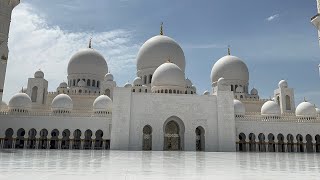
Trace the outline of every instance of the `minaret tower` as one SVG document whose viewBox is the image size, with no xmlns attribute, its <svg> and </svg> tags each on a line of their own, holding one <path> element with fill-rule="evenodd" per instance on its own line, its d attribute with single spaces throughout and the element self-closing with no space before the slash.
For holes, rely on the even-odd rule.
<svg viewBox="0 0 320 180">
<path fill-rule="evenodd" d="M 320 0 L 316 0 L 317 4 L 317 14 L 311 18 L 311 22 L 318 30 L 318 39 L 320 44 Z"/>
<path fill-rule="evenodd" d="M 1 104 L 2 100 L 4 85 L 6 71 L 6 68 L 8 60 L 8 52 L 9 54 L 8 45 L 8 38 L 12 11 L 20 2 L 20 0 L 0 0 L 0 102 Z"/>
</svg>

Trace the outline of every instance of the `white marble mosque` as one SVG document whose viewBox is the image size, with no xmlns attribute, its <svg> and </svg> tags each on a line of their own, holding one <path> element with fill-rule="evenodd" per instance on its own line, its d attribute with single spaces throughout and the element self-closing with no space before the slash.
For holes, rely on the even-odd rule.
<svg viewBox="0 0 320 180">
<path fill-rule="evenodd" d="M 45 77 L 45 73 L 40 70 L 35 72 L 33 77 L 28 78 L 27 88 L 23 89 L 12 97 L 8 104 L 2 101 L 2 96 L 9 50 L 7 44 L 12 10 L 21 2 L 18 0 L 0 0 L 0 54 L 1 58 L 0 69 L 0 93 L 1 97 L 0 126 L 0 148 L 31 149 L 96 149 L 162 151 L 200 151 L 223 152 L 241 151 L 278 152 L 320 152 L 320 110 L 306 100 L 296 106 L 293 88 L 284 80 L 280 80 L 278 84 L 269 84 L 275 87 L 274 96 L 267 99 L 262 99 L 256 88 L 250 88 L 249 81 L 250 75 L 245 61 L 231 54 L 229 49 L 228 54 L 215 62 L 210 75 L 212 88 L 204 92 L 198 92 L 191 80 L 185 77 L 186 62 L 183 50 L 175 40 L 165 35 L 161 24 L 160 34 L 150 38 L 141 47 L 137 55 L 137 77 L 124 85 L 118 85 L 114 79 L 113 75 L 109 73 L 107 60 L 90 44 L 72 55 L 67 68 L 67 82 L 62 82 L 53 93 L 48 91 L 48 82 Z M 316 24 L 319 16 L 315 16 L 312 21 Z"/>
</svg>

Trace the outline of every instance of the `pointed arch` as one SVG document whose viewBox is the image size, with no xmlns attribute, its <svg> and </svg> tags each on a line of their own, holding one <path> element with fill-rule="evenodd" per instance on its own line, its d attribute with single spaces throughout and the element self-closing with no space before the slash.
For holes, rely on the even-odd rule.
<svg viewBox="0 0 320 180">
<path fill-rule="evenodd" d="M 249 136 L 249 151 L 251 152 L 255 152 L 256 150 L 256 140 L 255 142 L 256 137 L 254 133 L 250 133 Z"/>
<path fill-rule="evenodd" d="M 291 110 L 291 99 L 289 95 L 287 95 L 285 96 L 286 104 L 286 110 Z"/>
<path fill-rule="evenodd" d="M 64 131 L 63 129 L 62 136 L 61 145 L 61 149 L 69 149 L 70 145 L 69 147 L 70 143 L 70 130 L 66 129 Z"/>
<path fill-rule="evenodd" d="M 278 143 L 277 144 L 278 148 L 278 152 L 285 152 L 284 137 L 282 134 L 278 134 L 277 137 Z"/>
<path fill-rule="evenodd" d="M 146 151 L 151 150 L 152 150 L 152 127 L 149 125 L 145 125 L 143 128 L 143 137 L 142 150 Z"/>
<path fill-rule="evenodd" d="M 38 87 L 36 86 L 35 85 L 32 89 L 31 98 L 32 102 L 37 102 L 37 101 Z"/>
<path fill-rule="evenodd" d="M 245 152 L 246 150 L 246 135 L 244 133 L 240 133 L 238 137 L 239 139 L 239 144 L 238 142 L 239 146 L 239 151 L 241 152 Z"/>
<path fill-rule="evenodd" d="M 91 149 L 92 145 L 92 132 L 89 128 L 87 131 L 86 129 L 84 136 L 85 134 L 84 149 Z"/>
<path fill-rule="evenodd" d="M 205 131 L 203 127 L 202 126 L 198 126 L 195 130 L 196 138 L 196 151 L 205 151 Z"/>
<path fill-rule="evenodd" d="M 18 149 L 23 149 L 24 147 L 25 137 L 24 139 L 25 131 L 23 128 L 20 128 L 19 130 L 18 128 L 16 141 L 15 148 Z"/>
<path fill-rule="evenodd" d="M 179 117 L 175 116 L 171 116 L 165 121 L 163 127 L 164 141 L 163 148 L 164 150 L 175 151 L 184 150 L 184 139 L 185 127 L 183 122 Z"/>
<path fill-rule="evenodd" d="M 274 135 L 271 133 L 269 133 L 268 136 L 268 152 L 275 152 L 275 140 L 274 142 L 275 138 Z"/>
</svg>

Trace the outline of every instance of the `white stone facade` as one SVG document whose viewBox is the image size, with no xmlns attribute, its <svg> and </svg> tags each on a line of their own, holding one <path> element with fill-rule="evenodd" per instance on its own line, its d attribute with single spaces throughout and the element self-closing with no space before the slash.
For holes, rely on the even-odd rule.
<svg viewBox="0 0 320 180">
<path fill-rule="evenodd" d="M 163 35 L 163 29 L 161 25 L 161 34 L 151 38 L 144 43 L 139 51 L 137 58 L 137 76 L 132 83 L 127 83 L 122 87 L 117 86 L 113 76 L 108 70 L 107 60 L 101 54 L 92 48 L 91 39 L 88 48 L 81 49 L 71 58 L 68 67 L 67 82 L 62 82 L 54 92 L 48 92 L 48 82 L 45 78 L 45 73 L 40 70 L 36 71 L 33 77 L 28 79 L 28 86 L 12 97 L 9 103 L 1 102 L 0 117 L 0 148 L 59 149 L 103 149 L 126 150 L 153 150 L 157 151 L 168 150 L 228 152 L 236 151 L 287 152 L 320 152 L 320 110 L 310 103 L 305 101 L 296 107 L 294 99 L 294 91 L 285 80 L 281 80 L 274 92 L 274 97 L 267 99 L 261 99 L 256 88 L 252 88 L 249 93 L 249 71 L 244 61 L 237 57 L 230 54 L 230 48 L 227 55 L 218 60 L 212 68 L 211 81 L 212 89 L 200 95 L 190 79 L 185 77 L 186 64 L 183 50 L 177 42 L 171 38 Z M 8 57 L 7 44 L 10 18 L 0 15 L 0 20 L 5 24 L 0 27 L 0 53 Z M 2 0 L 0 4 L 0 10 L 10 15 L 14 7 L 19 4 L 19 0 Z M 2 58 L 0 65 L 0 89 L 2 91 L 5 77 L 6 58 Z"/>
</svg>

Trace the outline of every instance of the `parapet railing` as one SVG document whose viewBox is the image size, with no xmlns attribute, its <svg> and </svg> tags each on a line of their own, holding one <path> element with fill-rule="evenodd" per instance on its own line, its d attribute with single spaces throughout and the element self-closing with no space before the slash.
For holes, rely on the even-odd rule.
<svg viewBox="0 0 320 180">
<path fill-rule="evenodd" d="M 247 121 L 266 122 L 285 122 L 302 123 L 320 123 L 320 117 L 314 117 L 316 118 L 308 117 L 298 117 L 293 114 L 286 114 L 288 115 L 276 116 L 270 116 L 254 115 L 236 116 L 236 121 Z"/>
<path fill-rule="evenodd" d="M 111 113 L 107 114 L 101 113 L 102 114 L 98 114 L 91 112 L 93 113 L 72 113 L 74 112 L 68 113 L 62 113 L 44 112 L 23 112 L 25 113 L 20 112 L 16 112 L 0 111 L 0 116 L 49 116 L 72 117 L 111 117 L 112 115 Z"/>
</svg>

